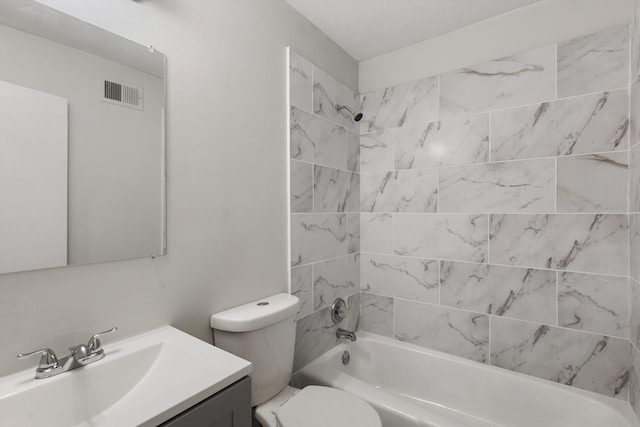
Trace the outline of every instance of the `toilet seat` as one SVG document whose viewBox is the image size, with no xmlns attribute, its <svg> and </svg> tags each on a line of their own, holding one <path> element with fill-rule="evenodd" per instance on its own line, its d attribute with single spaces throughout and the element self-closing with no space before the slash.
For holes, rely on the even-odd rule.
<svg viewBox="0 0 640 427">
<path fill-rule="evenodd" d="M 340 390 L 328 387 L 316 386 L 307 386 L 293 396 L 276 411 L 276 418 L 280 427 L 366 427 L 382 427 L 381 420 L 373 408 L 363 400 L 355 396 Z"/>
</svg>

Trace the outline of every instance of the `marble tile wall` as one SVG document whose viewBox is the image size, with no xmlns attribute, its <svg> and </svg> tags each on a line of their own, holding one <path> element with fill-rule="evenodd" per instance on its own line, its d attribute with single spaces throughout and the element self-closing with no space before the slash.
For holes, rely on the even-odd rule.
<svg viewBox="0 0 640 427">
<path fill-rule="evenodd" d="M 334 326 L 329 316 L 329 307 L 335 298 L 341 297 L 349 302 L 349 315 L 342 326 L 355 329 L 359 314 L 360 272 L 360 141 L 358 126 L 347 112 L 335 110 L 339 103 L 356 109 L 359 103 L 355 92 L 298 54 L 290 52 L 290 203 L 291 245 L 291 292 L 301 299 L 301 307 L 298 315 L 295 358 L 294 363 L 296 370 L 328 350 L 337 343 Z"/>
<path fill-rule="evenodd" d="M 640 376 L 640 150 L 640 75 L 640 0 L 633 0 L 633 18 L 630 26 L 631 62 L 630 66 L 631 74 L 630 101 L 630 142 L 629 165 L 629 225 L 630 229 L 629 254 L 630 260 L 629 277 L 630 295 L 629 299 L 630 319 L 630 338 L 632 350 L 632 362 L 630 371 L 629 400 L 636 414 L 640 419 L 640 384 L 638 380 Z"/>
<path fill-rule="evenodd" d="M 359 95 L 296 54 L 291 55 L 291 287 L 303 302 L 299 315 L 295 363 L 297 369 L 337 344 L 327 307 L 337 295 L 350 301 L 349 326 L 482 362 L 630 401 L 640 415 L 640 119 L 640 24 L 631 24 L 415 81 Z M 365 115 L 359 125 L 335 110 L 335 103 L 357 104 Z M 640 0 L 635 0 L 635 21 L 640 21 Z"/>
<path fill-rule="evenodd" d="M 640 253 L 640 214 L 628 214 L 640 210 L 640 174 L 638 133 L 633 111 L 640 111 L 640 84 L 629 92 L 629 48 L 635 44 L 626 25 L 432 77 L 360 95 L 364 116 L 360 129 L 360 330 L 369 331 L 485 363 L 627 400 L 630 387 L 639 384 L 631 360 L 640 360 L 629 340 L 640 341 L 640 311 L 628 304 L 633 295 L 640 305 L 640 284 L 629 282 L 629 271 L 640 279 L 640 267 L 632 259 Z"/>
</svg>

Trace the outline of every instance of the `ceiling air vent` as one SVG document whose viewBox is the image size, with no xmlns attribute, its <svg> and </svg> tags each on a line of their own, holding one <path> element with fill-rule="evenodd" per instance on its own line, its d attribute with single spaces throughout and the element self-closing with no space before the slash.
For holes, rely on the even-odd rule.
<svg viewBox="0 0 640 427">
<path fill-rule="evenodd" d="M 104 83 L 102 93 L 102 101 L 117 105 L 123 106 L 140 110 L 143 110 L 144 103 L 143 90 L 142 88 L 138 88 L 114 81 L 104 80 Z"/>
</svg>

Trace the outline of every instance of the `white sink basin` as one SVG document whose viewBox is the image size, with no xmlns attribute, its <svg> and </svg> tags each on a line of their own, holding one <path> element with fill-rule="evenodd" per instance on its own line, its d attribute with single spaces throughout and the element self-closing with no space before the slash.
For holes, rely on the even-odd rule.
<svg viewBox="0 0 640 427">
<path fill-rule="evenodd" d="M 164 327 L 156 330 L 105 346 L 105 358 L 87 366 L 46 379 L 34 379 L 35 367 L 0 379 L 0 426 L 45 426 L 49 427 L 90 426 L 154 426 L 169 419 L 249 374 L 252 368 L 250 362 L 246 361 L 171 327 Z"/>
</svg>

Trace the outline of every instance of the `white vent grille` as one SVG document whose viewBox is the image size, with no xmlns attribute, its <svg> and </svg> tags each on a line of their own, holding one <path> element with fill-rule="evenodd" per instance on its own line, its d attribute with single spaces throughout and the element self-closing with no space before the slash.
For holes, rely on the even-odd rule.
<svg viewBox="0 0 640 427">
<path fill-rule="evenodd" d="M 104 80 L 102 91 L 102 101 L 117 105 L 143 110 L 144 102 L 143 89 L 130 86 L 120 82 Z"/>
</svg>

